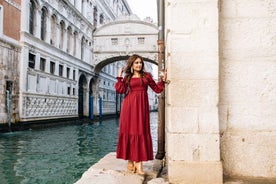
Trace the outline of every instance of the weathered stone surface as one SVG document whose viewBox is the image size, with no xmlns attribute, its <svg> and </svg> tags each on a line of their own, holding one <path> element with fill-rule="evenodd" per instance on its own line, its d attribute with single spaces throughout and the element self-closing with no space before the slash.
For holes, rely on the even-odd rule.
<svg viewBox="0 0 276 184">
<path fill-rule="evenodd" d="M 240 176 L 249 177 L 260 177 L 275 178 L 276 169 L 275 156 L 276 148 L 275 144 L 276 126 L 275 122 L 276 96 L 276 76 L 275 53 L 276 44 L 275 40 L 276 26 L 276 4 L 274 0 L 253 0 L 249 2 L 244 2 L 237 0 L 229 1 L 225 0 L 220 3 L 220 43 L 221 47 L 220 74 L 220 96 L 219 111 L 221 138 L 221 154 L 223 161 L 224 174 L 230 177 Z"/>
<path fill-rule="evenodd" d="M 198 133 L 190 134 L 168 133 L 167 138 L 167 142 L 171 144 L 167 144 L 167 150 L 168 160 L 178 161 L 180 162 L 184 160 L 187 161 L 201 162 L 202 161 L 216 161 L 220 160 L 220 154 L 218 147 L 220 142 L 219 139 L 219 135 L 217 134 L 196 134 Z"/>
<path fill-rule="evenodd" d="M 253 177 L 262 177 L 271 176 L 267 178 L 276 178 L 276 162 L 275 151 L 276 134 L 269 131 L 265 132 L 261 132 L 257 131 L 253 132 L 249 131 L 243 132 L 232 131 L 234 132 L 225 132 L 221 138 L 221 153 L 223 161 L 224 173 L 229 176 L 240 176 L 242 172 L 242 176 Z"/>
<path fill-rule="evenodd" d="M 168 184 L 170 183 L 163 178 L 155 178 L 157 179 L 153 179 L 146 183 L 149 184 Z"/>
<path fill-rule="evenodd" d="M 146 180 L 150 180 L 157 177 L 158 173 L 160 173 L 160 172 L 162 168 L 162 161 L 160 160 L 156 160 L 145 162 L 143 162 L 144 171 L 146 172 L 146 175 L 144 176 L 127 172 L 127 161 L 119 159 L 116 159 L 116 153 L 109 153 L 104 157 L 97 163 L 91 167 L 82 175 L 81 179 L 76 182 L 75 184 L 121 184 L 129 183 L 134 184 L 141 184 Z"/>
<path fill-rule="evenodd" d="M 168 87 L 167 91 L 168 93 L 167 99 L 167 103 L 173 107 L 175 106 L 180 107 L 198 107 L 202 108 L 205 107 L 212 108 L 216 106 L 217 105 L 218 97 L 217 88 L 218 90 L 218 81 L 216 80 L 200 80 L 194 79 L 186 80 L 182 80 L 176 79 L 178 80 L 172 80 Z"/>
<path fill-rule="evenodd" d="M 171 159 L 168 163 L 168 173 L 169 181 L 170 183 L 181 184 L 200 184 L 198 183 L 207 184 L 219 184 L 223 183 L 222 178 L 222 166 L 220 162 L 199 162 L 177 161 L 171 161 Z"/>
</svg>

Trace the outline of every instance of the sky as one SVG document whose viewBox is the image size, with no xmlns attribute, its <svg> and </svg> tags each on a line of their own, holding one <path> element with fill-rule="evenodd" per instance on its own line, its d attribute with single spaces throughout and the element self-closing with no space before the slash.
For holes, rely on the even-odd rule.
<svg viewBox="0 0 276 184">
<path fill-rule="evenodd" d="M 142 20 L 148 16 L 152 18 L 154 23 L 157 23 L 157 0 L 127 0 L 128 3 L 131 9 L 133 14 L 135 14 Z M 152 76 L 153 74 L 154 79 L 157 79 L 158 72 L 157 71 L 158 69 L 156 65 L 151 66 L 153 67 Z"/>
<path fill-rule="evenodd" d="M 152 18 L 155 23 L 157 22 L 157 0 L 127 0 L 128 3 L 133 13 L 134 14 L 135 14 L 142 20 L 148 16 Z"/>
</svg>

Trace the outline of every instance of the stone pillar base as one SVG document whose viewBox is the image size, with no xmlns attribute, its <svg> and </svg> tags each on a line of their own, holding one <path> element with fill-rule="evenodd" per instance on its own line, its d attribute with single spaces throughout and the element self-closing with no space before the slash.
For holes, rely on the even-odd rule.
<svg viewBox="0 0 276 184">
<path fill-rule="evenodd" d="M 169 182 L 173 184 L 222 184 L 223 182 L 223 173 L 222 166 L 221 162 L 198 162 L 176 161 L 169 161 L 168 166 L 168 174 Z"/>
</svg>

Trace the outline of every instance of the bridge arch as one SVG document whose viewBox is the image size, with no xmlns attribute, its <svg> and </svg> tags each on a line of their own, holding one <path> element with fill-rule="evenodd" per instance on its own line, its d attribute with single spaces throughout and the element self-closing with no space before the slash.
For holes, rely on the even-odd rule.
<svg viewBox="0 0 276 184">
<path fill-rule="evenodd" d="M 126 60 L 128 59 L 130 55 L 125 55 L 123 56 L 117 56 L 109 58 L 106 59 L 100 62 L 95 66 L 94 70 L 97 75 L 101 70 L 105 66 L 114 62 Z M 151 60 L 153 59 L 143 57 L 143 60 L 150 63 L 157 65 L 158 64 L 156 60 Z"/>
</svg>

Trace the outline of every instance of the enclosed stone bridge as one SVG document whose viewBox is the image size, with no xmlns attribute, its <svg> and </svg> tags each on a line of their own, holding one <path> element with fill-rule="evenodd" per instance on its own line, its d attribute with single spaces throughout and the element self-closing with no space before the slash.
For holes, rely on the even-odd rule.
<svg viewBox="0 0 276 184">
<path fill-rule="evenodd" d="M 97 114 L 99 113 L 97 109 L 98 105 L 99 83 L 99 79 L 98 75 L 104 66 L 118 61 L 123 61 L 127 60 L 129 56 L 135 53 L 140 55 L 145 59 L 143 60 L 157 65 L 158 53 L 157 41 L 158 39 L 158 30 L 157 26 L 151 23 L 146 21 L 141 21 L 135 14 L 130 16 L 124 16 L 114 21 L 107 24 L 103 25 L 96 30 L 93 34 L 93 48 L 92 71 L 93 75 L 81 71 L 79 75 L 79 107 L 78 111 L 80 116 L 87 116 L 90 114 Z M 93 96 L 94 98 L 93 108 L 90 108 L 91 101 L 90 96 Z"/>
<path fill-rule="evenodd" d="M 117 19 L 117 20 L 99 27 L 93 34 L 94 41 L 93 54 L 94 54 L 93 59 L 95 68 L 95 74 L 99 73 L 104 66 L 113 62 L 117 61 L 126 60 L 131 55 L 135 53 L 141 55 L 144 59 L 144 60 L 152 63 L 157 64 L 157 50 L 158 30 L 157 26 L 149 22 L 139 20 L 139 19 L 135 14 L 130 16 L 126 16 Z"/>
</svg>

